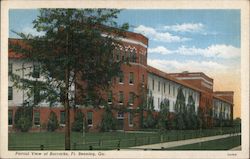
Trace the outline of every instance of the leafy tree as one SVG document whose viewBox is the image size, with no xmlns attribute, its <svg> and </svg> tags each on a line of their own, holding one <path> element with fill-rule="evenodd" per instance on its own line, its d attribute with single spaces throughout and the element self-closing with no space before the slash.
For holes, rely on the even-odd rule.
<svg viewBox="0 0 250 159">
<path fill-rule="evenodd" d="M 154 103 L 153 99 L 154 99 L 152 95 L 152 92 L 149 92 L 148 102 L 147 105 L 148 103 L 147 108 L 147 115 L 143 122 L 143 127 L 146 128 L 154 128 L 157 122 L 153 115 L 154 107 Z"/>
<path fill-rule="evenodd" d="M 84 116 L 82 112 L 81 111 L 77 111 L 75 118 L 73 123 L 72 128 L 73 131 L 82 132 L 83 130 L 83 125 L 85 121 L 84 120 Z"/>
<path fill-rule="evenodd" d="M 184 129 L 186 128 L 185 121 L 185 117 L 186 119 L 185 114 L 186 110 L 185 103 L 185 97 L 183 93 L 182 87 L 179 87 L 178 90 L 178 92 L 175 105 L 175 115 L 174 122 L 177 129 Z"/>
<path fill-rule="evenodd" d="M 34 36 L 29 34 L 17 33 L 22 39 L 22 45 L 19 43 L 10 43 L 10 48 L 22 56 L 25 62 L 30 63 L 38 64 L 40 68 L 39 70 L 40 76 L 45 80 L 34 80 L 31 73 L 26 75 L 26 77 L 22 77 L 13 74 L 12 78 L 15 86 L 26 91 L 30 100 L 34 95 L 35 90 L 41 92 L 39 101 L 33 102 L 33 106 L 41 101 L 48 101 L 51 107 L 61 102 L 65 109 L 65 149 L 70 151 L 70 115 L 69 113 L 70 107 L 74 107 L 75 102 L 87 106 L 99 106 L 103 99 L 101 95 L 102 90 L 107 89 L 112 78 L 120 73 L 120 65 L 122 61 L 114 61 L 112 52 L 120 42 L 117 39 L 118 36 L 123 36 L 124 30 L 128 29 L 128 24 L 120 26 L 116 24 L 115 20 L 119 11 L 115 9 L 40 9 L 40 13 L 36 20 L 33 21 L 34 28 L 39 32 L 45 33 L 40 36 Z M 77 88 L 76 97 L 74 95 L 74 88 Z"/>
<path fill-rule="evenodd" d="M 28 107 L 22 106 L 23 107 L 18 107 L 17 111 L 16 111 L 14 120 L 15 124 L 15 127 L 23 132 L 27 132 L 32 126 L 32 115 L 33 109 L 32 107 Z"/>
<path fill-rule="evenodd" d="M 197 116 L 195 110 L 195 101 L 193 99 L 192 95 L 189 95 L 188 100 L 187 106 L 186 117 L 186 125 L 188 129 L 196 129 L 198 126 Z"/>
<path fill-rule="evenodd" d="M 105 108 L 105 113 L 103 115 L 101 125 L 101 130 L 105 132 L 105 131 L 114 130 L 116 129 L 117 122 L 116 117 L 115 119 L 111 110 L 111 107 L 108 105 L 106 105 Z"/>
<path fill-rule="evenodd" d="M 48 131 L 54 131 L 59 127 L 59 123 L 57 118 L 57 114 L 56 116 L 55 112 L 51 111 L 49 117 L 48 124 L 47 122 L 47 127 Z"/>
<path fill-rule="evenodd" d="M 140 128 L 143 128 L 144 114 L 144 110 L 146 110 L 148 104 L 147 97 L 147 88 L 143 85 L 145 84 L 141 84 L 140 87 L 140 93 L 139 97 L 141 98 L 141 101 L 139 105 L 140 122 Z"/>
<path fill-rule="evenodd" d="M 169 111 L 169 100 L 165 98 L 165 99 L 162 100 L 160 104 L 160 110 L 158 118 L 158 125 L 161 130 L 164 130 L 168 128 L 168 123 L 169 125 L 168 121 Z"/>
<path fill-rule="evenodd" d="M 178 113 L 180 113 L 178 112 L 184 113 L 185 109 L 185 97 L 182 90 L 182 87 L 179 87 L 178 90 L 178 92 L 175 105 L 175 112 Z"/>
</svg>

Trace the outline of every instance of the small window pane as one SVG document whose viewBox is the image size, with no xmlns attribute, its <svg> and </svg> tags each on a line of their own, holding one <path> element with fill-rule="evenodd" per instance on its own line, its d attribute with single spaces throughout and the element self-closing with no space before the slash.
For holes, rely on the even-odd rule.
<svg viewBox="0 0 250 159">
<path fill-rule="evenodd" d="M 13 110 L 9 110 L 8 113 L 8 125 L 12 125 L 13 123 Z"/>
<path fill-rule="evenodd" d="M 87 121 L 88 125 L 92 125 L 93 123 L 93 112 L 88 112 L 87 115 Z"/>
<path fill-rule="evenodd" d="M 40 125 L 40 112 L 34 112 L 34 124 L 36 125 Z"/>
<path fill-rule="evenodd" d="M 8 100 L 13 100 L 13 87 L 8 87 Z"/>
<path fill-rule="evenodd" d="M 65 111 L 61 111 L 60 114 L 60 124 L 65 124 Z"/>
</svg>

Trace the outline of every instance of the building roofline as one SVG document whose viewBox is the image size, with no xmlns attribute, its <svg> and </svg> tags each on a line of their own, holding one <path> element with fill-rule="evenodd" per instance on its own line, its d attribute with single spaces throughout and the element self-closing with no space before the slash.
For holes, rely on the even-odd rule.
<svg viewBox="0 0 250 159">
<path fill-rule="evenodd" d="M 162 71 L 149 65 L 147 67 L 147 71 L 156 75 L 172 81 L 176 83 L 180 84 L 196 91 L 200 92 L 204 92 L 203 90 L 199 89 L 198 88 L 191 85 L 183 81 L 177 79 Z"/>
<path fill-rule="evenodd" d="M 177 73 L 169 73 L 167 74 L 172 75 L 185 74 L 199 74 L 205 78 L 213 82 L 213 79 L 205 74 L 206 73 L 200 72 L 189 72 L 183 71 L 185 72 Z"/>
<path fill-rule="evenodd" d="M 229 104 L 234 105 L 233 103 L 221 97 L 220 97 L 213 93 L 213 97 L 223 101 Z"/>
</svg>

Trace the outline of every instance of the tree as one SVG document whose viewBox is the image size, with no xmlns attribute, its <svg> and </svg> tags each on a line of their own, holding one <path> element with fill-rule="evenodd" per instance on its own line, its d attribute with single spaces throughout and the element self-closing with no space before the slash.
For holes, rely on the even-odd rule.
<svg viewBox="0 0 250 159">
<path fill-rule="evenodd" d="M 178 92 L 175 105 L 175 112 L 179 113 L 183 113 L 185 110 L 185 97 L 182 90 L 182 87 L 179 87 L 178 90 Z"/>
<path fill-rule="evenodd" d="M 187 128 L 192 129 L 196 129 L 198 126 L 197 120 L 197 116 L 195 110 L 195 101 L 193 99 L 192 95 L 189 95 L 188 99 L 186 115 L 187 116 L 186 118 L 186 122 Z"/>
<path fill-rule="evenodd" d="M 82 132 L 83 130 L 83 125 L 85 121 L 84 118 L 83 113 L 81 111 L 77 111 L 75 118 L 73 123 L 72 128 L 73 131 Z"/>
<path fill-rule="evenodd" d="M 178 90 L 178 92 L 175 105 L 175 120 L 174 118 L 175 125 L 177 129 L 184 129 L 186 128 L 185 121 L 184 122 L 185 118 L 185 114 L 186 110 L 185 103 L 185 97 L 182 90 L 182 87 L 179 87 Z"/>
<path fill-rule="evenodd" d="M 40 76 L 45 80 L 40 80 L 32 78 L 32 73 L 26 75 L 26 77 L 22 77 L 13 74 L 12 78 L 16 87 L 27 91 L 29 102 L 33 105 L 37 104 L 41 101 L 48 101 L 51 106 L 62 103 L 65 109 L 65 149 L 70 151 L 70 115 L 69 113 L 70 107 L 74 107 L 75 103 L 87 106 L 99 106 L 103 101 L 101 92 L 109 87 L 109 81 L 120 73 L 120 64 L 123 62 L 114 60 L 112 52 L 120 42 L 117 39 L 118 36 L 124 36 L 122 32 L 128 28 L 128 23 L 119 27 L 115 21 L 120 10 L 112 9 L 40 9 L 40 15 L 33 21 L 34 27 L 38 32 L 44 33 L 44 35 L 38 36 L 28 35 L 21 33 L 17 33 L 22 39 L 22 45 L 19 43 L 10 43 L 10 48 L 22 56 L 27 63 L 33 63 L 39 65 L 39 70 Z M 39 101 L 34 102 L 33 97 L 36 91 L 40 92 L 40 96 Z M 73 96 L 76 92 L 77 97 Z M 74 88 L 77 89 L 75 93 Z"/>
<path fill-rule="evenodd" d="M 163 130 L 167 129 L 168 125 L 169 109 L 169 100 L 165 98 L 165 99 L 162 100 L 160 104 L 160 110 L 158 118 L 159 118 L 158 120 L 158 124 L 160 129 Z"/>
<path fill-rule="evenodd" d="M 32 126 L 32 115 L 33 109 L 31 107 L 27 107 L 21 106 L 23 107 L 19 107 L 16 112 L 15 115 L 14 122 L 15 120 L 15 127 L 23 132 L 27 132 Z"/>
<path fill-rule="evenodd" d="M 115 119 L 111 110 L 111 107 L 108 105 L 106 105 L 105 108 L 105 113 L 103 115 L 101 125 L 101 130 L 105 132 L 105 131 L 114 130 L 116 129 L 117 122 L 116 117 Z"/>
<path fill-rule="evenodd" d="M 156 123 L 157 123 L 156 120 L 153 115 L 154 107 L 154 103 L 153 99 L 154 99 L 152 95 L 152 92 L 149 92 L 149 95 L 147 105 L 148 103 L 147 108 L 147 115 L 143 122 L 143 127 L 146 128 L 154 128 Z"/>
<path fill-rule="evenodd" d="M 57 114 L 56 116 L 55 112 L 51 111 L 50 114 L 49 119 L 47 125 L 48 132 L 49 131 L 55 131 L 59 126 L 58 119 L 57 118 Z"/>
</svg>

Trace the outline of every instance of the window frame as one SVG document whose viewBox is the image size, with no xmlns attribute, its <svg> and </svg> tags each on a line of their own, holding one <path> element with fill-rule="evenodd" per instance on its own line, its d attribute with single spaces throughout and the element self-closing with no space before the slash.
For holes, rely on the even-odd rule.
<svg viewBox="0 0 250 159">
<path fill-rule="evenodd" d="M 13 87 L 12 86 L 8 86 L 8 100 L 13 100 Z"/>
<path fill-rule="evenodd" d="M 40 126 L 40 113 L 39 111 L 34 111 L 33 120 L 33 124 L 36 126 Z M 37 125 L 36 121 L 37 123 L 37 121 L 35 120 L 39 120 Z M 39 115 L 37 116 L 36 117 L 37 112 Z"/>
<path fill-rule="evenodd" d="M 13 126 L 13 110 L 8 110 L 8 126 Z M 10 124 L 10 121 L 11 121 L 11 124 Z M 11 114 L 10 114 L 11 111 Z M 12 119 L 10 120 L 10 119 Z"/>
<path fill-rule="evenodd" d="M 131 72 L 129 74 L 129 84 L 132 85 L 134 84 L 134 74 L 135 73 Z"/>
<path fill-rule="evenodd" d="M 93 112 L 92 111 L 88 111 L 87 114 L 87 122 L 88 126 L 92 127 L 93 125 Z M 91 118 L 90 119 L 90 117 L 91 117 Z M 91 122 L 90 123 L 90 121 L 91 121 Z"/>
<path fill-rule="evenodd" d="M 65 118 L 66 120 L 66 115 L 65 111 L 60 111 L 60 125 L 65 126 L 66 121 Z M 63 123 L 63 118 L 61 117 L 64 117 L 64 121 Z M 65 115 L 62 115 L 63 114 Z"/>
<path fill-rule="evenodd" d="M 124 95 L 123 91 L 119 91 L 119 102 L 118 100 L 119 104 L 123 104 L 124 102 Z"/>
</svg>

